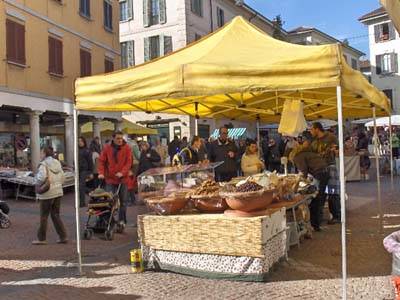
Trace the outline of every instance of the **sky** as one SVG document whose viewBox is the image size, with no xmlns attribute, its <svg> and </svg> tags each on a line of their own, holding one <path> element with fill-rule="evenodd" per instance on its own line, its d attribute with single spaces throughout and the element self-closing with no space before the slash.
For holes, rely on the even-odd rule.
<svg viewBox="0 0 400 300">
<path fill-rule="evenodd" d="M 358 18 L 367 13 L 380 7 L 378 0 L 245 0 L 245 3 L 258 11 L 271 20 L 277 15 L 281 15 L 284 22 L 284 29 L 289 30 L 301 26 L 314 27 L 340 40 L 348 38 L 350 45 L 360 50 L 369 56 L 368 35 L 367 27 L 359 22 Z"/>
</svg>

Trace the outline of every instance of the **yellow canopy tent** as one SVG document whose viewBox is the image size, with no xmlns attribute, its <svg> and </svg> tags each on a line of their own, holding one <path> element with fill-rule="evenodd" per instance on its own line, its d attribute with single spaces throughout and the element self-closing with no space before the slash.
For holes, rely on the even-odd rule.
<svg viewBox="0 0 400 300">
<path fill-rule="evenodd" d="M 385 8 L 393 22 L 398 32 L 400 32 L 400 0 L 380 0 L 380 2 L 384 8 Z"/>
<path fill-rule="evenodd" d="M 148 128 L 138 125 L 127 120 L 123 120 L 121 128 L 122 128 L 122 132 L 126 134 L 147 135 L 157 135 L 158 133 L 157 129 Z M 100 122 L 100 131 L 103 133 L 111 135 L 115 130 L 115 128 L 114 124 L 110 121 L 105 120 Z M 93 123 L 91 122 L 86 122 L 81 128 L 81 133 L 84 135 L 88 134 L 93 133 Z"/>
<path fill-rule="evenodd" d="M 342 213 L 342 235 L 343 295 L 346 296 L 346 259 L 345 192 L 343 143 L 343 117 L 371 117 L 371 104 L 377 114 L 384 115 L 390 112 L 389 102 L 385 95 L 370 84 L 360 72 L 353 70 L 344 60 L 341 45 L 302 46 L 275 40 L 241 17 L 237 17 L 217 31 L 182 49 L 153 61 L 131 68 L 107 74 L 77 79 L 75 84 L 76 98 L 75 106 L 76 110 L 164 112 L 169 113 L 186 114 L 203 118 L 221 118 L 251 120 L 260 120 L 266 122 L 278 122 L 286 99 L 301 99 L 304 103 L 304 111 L 306 119 L 338 119 L 340 158 L 340 177 Z M 79 230 L 79 200 L 76 194 L 77 230 Z M 73 121 L 77 123 L 77 114 L 75 110 Z M 78 257 L 80 257 L 80 245 L 78 241 Z"/>
<path fill-rule="evenodd" d="M 197 115 L 202 118 L 256 119 L 257 115 L 265 122 L 278 122 L 285 99 L 302 99 L 305 103 L 305 116 L 309 119 L 325 118 L 332 119 L 337 117 L 336 100 L 336 86 L 342 86 L 343 105 L 345 117 L 370 117 L 370 102 L 379 107 L 378 114 L 384 114 L 390 111 L 389 103 L 385 95 L 370 85 L 361 73 L 350 68 L 344 60 L 341 45 L 304 46 L 275 40 L 241 17 L 236 18 L 219 30 L 188 46 L 171 54 L 150 62 L 131 68 L 103 75 L 81 78 L 76 81 L 76 108 L 84 110 L 165 112 L 170 113 Z"/>
</svg>

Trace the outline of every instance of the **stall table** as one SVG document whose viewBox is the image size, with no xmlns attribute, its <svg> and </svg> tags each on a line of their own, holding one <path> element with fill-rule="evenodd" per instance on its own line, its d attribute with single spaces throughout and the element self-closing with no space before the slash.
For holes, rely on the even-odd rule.
<svg viewBox="0 0 400 300">
<path fill-rule="evenodd" d="M 139 216 L 138 229 L 139 237 L 146 269 L 169 271 L 190 275 L 209 278 L 249 281 L 264 281 L 277 263 L 287 257 L 285 208 L 267 210 L 265 216 L 248 218 L 230 217 L 220 214 L 200 214 L 165 216 L 147 215 Z"/>
</svg>

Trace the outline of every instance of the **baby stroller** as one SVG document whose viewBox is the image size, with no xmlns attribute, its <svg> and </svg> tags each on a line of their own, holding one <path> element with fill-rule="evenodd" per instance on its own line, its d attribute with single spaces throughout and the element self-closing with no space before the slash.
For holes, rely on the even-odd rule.
<svg viewBox="0 0 400 300">
<path fill-rule="evenodd" d="M 8 215 L 9 211 L 9 207 L 7 203 L 3 201 L 0 201 L 0 228 L 5 229 L 9 228 L 11 226 L 11 222 L 9 217 Z"/>
<path fill-rule="evenodd" d="M 113 240 L 114 232 L 121 233 L 124 231 L 124 226 L 117 223 L 116 219 L 116 215 L 118 214 L 120 206 L 119 193 L 121 187 L 121 183 L 117 189 L 116 193 L 106 192 L 104 189 L 98 188 L 88 194 L 90 198 L 87 211 L 88 217 L 83 234 L 83 239 L 90 240 L 93 236 L 95 232 L 100 232 L 104 234 L 106 240 Z M 91 222 L 92 216 L 94 220 Z"/>
</svg>

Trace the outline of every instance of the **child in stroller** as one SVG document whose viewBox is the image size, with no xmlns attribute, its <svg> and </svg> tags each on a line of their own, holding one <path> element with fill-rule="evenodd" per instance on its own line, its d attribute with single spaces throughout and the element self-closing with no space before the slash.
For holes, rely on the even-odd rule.
<svg viewBox="0 0 400 300">
<path fill-rule="evenodd" d="M 8 215 L 10 210 L 8 205 L 5 201 L 1 201 L 0 199 L 0 228 L 5 229 L 10 227 L 11 226 L 11 222 L 9 217 Z"/>
<path fill-rule="evenodd" d="M 112 240 L 115 232 L 119 233 L 123 233 L 125 227 L 116 222 L 116 216 L 118 215 L 120 204 L 119 196 L 118 196 L 121 185 L 120 185 L 115 193 L 106 192 L 103 188 L 98 188 L 88 194 L 90 198 L 87 211 L 88 217 L 83 234 L 84 239 L 89 240 L 94 236 L 94 232 L 103 232 L 106 240 Z M 92 216 L 95 220 L 91 223 Z"/>
</svg>

